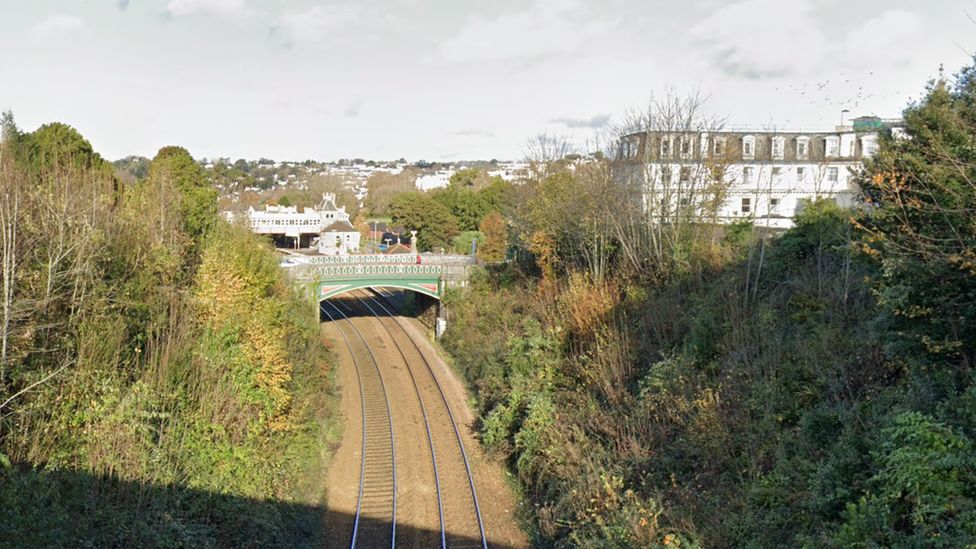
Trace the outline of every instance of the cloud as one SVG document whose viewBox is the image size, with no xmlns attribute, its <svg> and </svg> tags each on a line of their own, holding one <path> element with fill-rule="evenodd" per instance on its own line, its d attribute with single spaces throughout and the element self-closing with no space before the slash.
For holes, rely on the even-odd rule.
<svg viewBox="0 0 976 549">
<path fill-rule="evenodd" d="M 602 16 L 592 16 L 577 1 L 537 0 L 525 10 L 490 18 L 476 16 L 468 20 L 454 36 L 440 43 L 439 52 L 442 58 L 449 61 L 493 61 L 576 53 L 590 41 L 613 33 L 619 27 L 619 19 Z"/>
<path fill-rule="evenodd" d="M 199 14 L 204 14 L 221 16 L 226 17 L 237 17 L 245 15 L 249 12 L 245 0 L 170 0 L 165 9 L 165 13 L 172 16 L 177 17 Z"/>
<path fill-rule="evenodd" d="M 564 125 L 569 128 L 577 129 L 581 128 L 596 129 L 602 128 L 607 126 L 610 120 L 610 114 L 599 114 L 587 119 L 565 118 L 558 118 L 550 120 L 550 122 Z"/>
<path fill-rule="evenodd" d="M 327 6 L 329 7 L 315 6 L 307 10 L 286 12 L 278 16 L 270 31 L 270 35 L 281 37 L 286 47 L 290 47 L 297 43 L 321 43 L 325 41 L 334 39 L 337 32 L 346 29 L 361 18 L 361 12 L 356 7 Z"/>
<path fill-rule="evenodd" d="M 454 132 L 453 133 L 454 136 L 463 137 L 494 137 L 494 133 L 490 131 L 482 130 L 462 130 Z"/>
<path fill-rule="evenodd" d="M 904 10 L 892 9 L 866 21 L 863 25 L 848 32 L 845 42 L 848 63 L 862 67 L 874 67 L 893 66 L 910 62 L 912 54 L 916 52 L 923 26 L 921 17 L 916 13 Z"/>
<path fill-rule="evenodd" d="M 347 105 L 344 111 L 344 116 L 352 118 L 358 117 L 362 109 L 364 102 L 363 98 L 355 98 L 349 103 Z"/>
<path fill-rule="evenodd" d="M 39 38 L 57 34 L 62 34 L 82 29 L 86 26 L 85 22 L 82 18 L 71 15 L 56 14 L 51 15 L 32 26 L 31 33 L 35 38 Z"/>
<path fill-rule="evenodd" d="M 813 4 L 808 0 L 741 0 L 716 10 L 690 30 L 698 45 L 703 46 L 712 64 L 727 75 L 749 79 L 762 79 L 789 76 L 802 73 L 818 64 L 828 44 L 813 13 Z"/>
</svg>

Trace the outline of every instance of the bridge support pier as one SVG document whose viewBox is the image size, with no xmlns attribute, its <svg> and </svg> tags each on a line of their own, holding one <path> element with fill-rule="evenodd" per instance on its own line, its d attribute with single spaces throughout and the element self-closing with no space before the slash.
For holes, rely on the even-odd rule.
<svg viewBox="0 0 976 549">
<path fill-rule="evenodd" d="M 437 312 L 437 316 L 435 320 L 435 338 L 438 339 L 442 336 L 445 331 L 447 327 L 446 308 L 440 303 L 438 303 Z"/>
</svg>

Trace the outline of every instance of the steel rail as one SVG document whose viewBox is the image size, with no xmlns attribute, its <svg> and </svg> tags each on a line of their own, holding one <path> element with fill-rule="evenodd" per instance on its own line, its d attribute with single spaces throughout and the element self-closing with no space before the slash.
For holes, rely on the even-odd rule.
<svg viewBox="0 0 976 549">
<path fill-rule="evenodd" d="M 400 329 L 411 343 L 423 361 L 426 368 L 435 384 L 447 411 L 458 445 L 466 471 L 479 530 L 482 548 L 487 549 L 487 544 L 484 526 L 474 481 L 468 457 L 457 422 L 443 388 L 426 356 L 397 317 L 385 306 L 372 295 L 368 298 L 382 309 L 394 322 Z M 373 293 L 388 299 L 388 297 L 372 288 Z M 356 297 L 361 301 L 363 299 Z"/>
<path fill-rule="evenodd" d="M 346 315 L 334 304 L 323 301 L 320 309 L 328 316 L 331 322 L 337 320 L 325 308 L 326 303 L 332 307 L 350 326 L 362 342 L 371 358 L 378 377 L 386 408 L 390 437 L 392 480 L 393 489 L 392 494 L 391 548 L 395 548 L 396 542 L 397 485 L 396 464 L 395 436 L 393 426 L 392 414 L 390 410 L 388 394 L 376 359 L 365 338 Z M 358 539 L 366 477 L 367 447 L 367 427 L 366 400 L 362 375 L 360 365 L 352 345 L 344 330 L 336 322 L 336 327 L 349 349 L 356 370 L 360 391 L 362 419 L 362 439 L 360 481 L 357 503 L 357 507 L 350 547 L 355 549 Z"/>
<path fill-rule="evenodd" d="M 434 442 L 430 426 L 429 415 L 416 378 L 402 349 L 400 344 L 390 331 L 384 325 L 384 328 L 390 336 L 408 371 L 420 405 L 431 454 L 431 459 L 435 481 L 435 488 L 437 499 L 439 515 L 441 544 L 442 549 L 446 549 L 446 535 L 444 514 L 440 478 L 437 462 Z M 380 321 L 380 317 L 364 300 L 354 293 L 350 294 L 359 301 Z"/>
</svg>

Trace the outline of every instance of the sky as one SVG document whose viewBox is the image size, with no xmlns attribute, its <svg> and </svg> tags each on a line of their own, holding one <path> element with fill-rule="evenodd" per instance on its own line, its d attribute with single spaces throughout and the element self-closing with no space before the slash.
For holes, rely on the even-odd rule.
<svg viewBox="0 0 976 549">
<path fill-rule="evenodd" d="M 897 116 L 943 68 L 948 77 L 970 61 L 976 48 L 976 0 L 345 0 L 0 0 L 0 110 L 10 109 L 23 130 L 56 120 L 73 125 L 107 158 L 153 154 L 163 145 L 184 145 L 194 156 L 289 160 L 354 158 L 427 160 L 516 159 L 526 154 L 528 140 L 541 133 L 567 136 L 584 147 L 623 119 L 626 112 L 668 92 L 707 95 L 707 111 L 734 126 L 830 128 L 840 122 L 842 108 L 856 115 Z"/>
</svg>

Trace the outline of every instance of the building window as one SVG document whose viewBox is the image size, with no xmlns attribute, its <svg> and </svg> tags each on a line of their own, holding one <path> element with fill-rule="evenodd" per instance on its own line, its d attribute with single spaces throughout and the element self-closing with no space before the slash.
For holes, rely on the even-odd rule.
<svg viewBox="0 0 976 549">
<path fill-rule="evenodd" d="M 664 184 L 671 184 L 671 168 L 667 166 L 661 167 L 661 179 Z"/>
<path fill-rule="evenodd" d="M 753 175 L 753 167 L 743 167 L 742 171 L 743 177 L 743 182 L 748 183 L 752 181 Z"/>
<path fill-rule="evenodd" d="M 839 156 L 839 140 L 836 136 L 825 137 L 825 155 L 828 157 L 835 157 Z"/>
<path fill-rule="evenodd" d="M 753 159 L 755 156 L 755 136 L 743 136 L 742 147 L 743 159 Z"/>
<path fill-rule="evenodd" d="M 724 154 L 725 150 L 725 137 L 713 137 L 713 151 L 714 155 L 719 156 Z"/>
<path fill-rule="evenodd" d="M 862 155 L 865 157 L 870 157 L 877 153 L 878 147 L 877 136 L 866 136 L 862 138 Z"/>
<path fill-rule="evenodd" d="M 671 155 L 671 149 L 672 141 L 670 137 L 663 137 L 661 140 L 661 147 L 660 149 L 662 157 L 666 157 Z"/>
<path fill-rule="evenodd" d="M 784 138 L 778 136 L 772 138 L 772 143 L 771 150 L 773 159 L 783 159 L 784 155 Z"/>
<path fill-rule="evenodd" d="M 775 209 L 779 204 L 780 200 L 779 198 L 772 198 L 771 197 L 770 202 L 771 209 Z"/>
<path fill-rule="evenodd" d="M 805 178 L 805 168 L 803 167 L 797 167 L 796 170 L 796 177 L 798 181 L 803 181 Z"/>
<path fill-rule="evenodd" d="M 742 214 L 747 214 L 751 212 L 751 198 L 742 198 L 741 203 L 740 210 Z"/>
<path fill-rule="evenodd" d="M 680 182 L 689 182 L 691 178 L 690 173 L 690 167 L 686 166 L 680 167 Z"/>
<path fill-rule="evenodd" d="M 839 175 L 839 168 L 835 167 L 829 167 L 828 169 L 827 176 L 828 182 L 833 183 L 837 183 Z"/>
<path fill-rule="evenodd" d="M 772 175 L 775 179 L 775 177 L 779 177 L 782 173 L 782 168 L 777 166 L 772 168 Z"/>
<path fill-rule="evenodd" d="M 682 136 L 680 142 L 680 152 L 682 156 L 690 156 L 692 147 L 691 138 L 686 136 Z"/>
<path fill-rule="evenodd" d="M 798 137 L 796 143 L 796 153 L 797 159 L 807 159 L 809 155 L 809 138 L 805 137 Z"/>
</svg>

